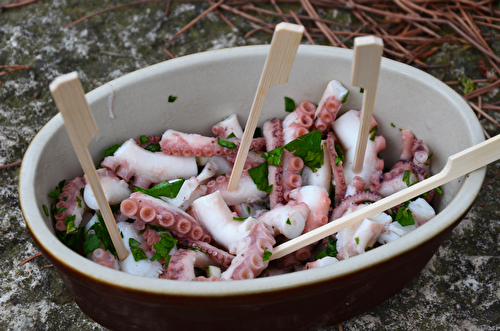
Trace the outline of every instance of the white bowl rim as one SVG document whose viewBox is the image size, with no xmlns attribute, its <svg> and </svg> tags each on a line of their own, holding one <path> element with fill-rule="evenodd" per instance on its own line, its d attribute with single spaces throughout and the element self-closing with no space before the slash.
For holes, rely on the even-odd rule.
<svg viewBox="0 0 500 331">
<path fill-rule="evenodd" d="M 117 288 L 160 295 L 204 297 L 219 297 L 279 291 L 316 284 L 355 273 L 394 258 L 417 247 L 440 233 L 450 226 L 461 216 L 465 214 L 479 192 L 486 172 L 485 167 L 466 176 L 460 189 L 455 197 L 445 209 L 429 222 L 405 236 L 403 240 L 398 240 L 371 251 L 330 266 L 277 276 L 249 280 L 226 282 L 189 282 L 147 278 L 137 276 L 103 267 L 77 254 L 61 243 L 45 224 L 45 215 L 37 208 L 29 208 L 30 204 L 37 199 L 34 188 L 30 183 L 34 181 L 40 157 L 38 151 L 50 138 L 51 133 L 64 125 L 61 115 L 57 114 L 37 134 L 27 149 L 23 160 L 31 160 L 22 163 L 19 180 L 20 202 L 25 221 L 32 234 L 41 246 L 67 268 L 92 280 Z M 480 126 L 466 102 L 454 91 L 436 78 L 422 71 L 395 61 L 384 58 L 382 64 L 411 75 L 416 78 L 428 80 L 439 87 L 441 91 L 460 105 L 461 114 L 467 118 L 474 145 L 484 140 Z M 203 52 L 182 57 L 160 63 L 132 72 L 113 81 L 133 79 L 136 75 L 148 75 L 149 70 L 156 66 L 168 65 L 173 60 L 178 65 L 184 65 L 201 60 L 207 57 L 217 57 L 221 60 L 251 54 L 260 55 L 268 53 L 268 44 L 259 46 L 246 46 Z M 352 50 L 313 45 L 300 45 L 299 52 L 304 55 L 323 53 L 352 58 Z M 108 93 L 104 88 L 105 84 L 86 94 L 90 104 L 92 99 L 100 97 L 100 93 Z"/>
</svg>

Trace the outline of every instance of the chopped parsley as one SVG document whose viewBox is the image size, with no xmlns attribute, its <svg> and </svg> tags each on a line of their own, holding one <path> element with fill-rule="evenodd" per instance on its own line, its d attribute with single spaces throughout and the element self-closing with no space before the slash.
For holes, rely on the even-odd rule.
<svg viewBox="0 0 500 331">
<path fill-rule="evenodd" d="M 228 140 L 230 138 L 236 138 L 235 134 L 233 133 L 235 132 L 230 132 L 232 133 L 227 136 Z"/>
<path fill-rule="evenodd" d="M 347 100 L 348 94 L 349 96 L 349 91 L 347 91 L 347 92 L 344 96 L 342 100 L 342 104 L 346 102 Z"/>
<path fill-rule="evenodd" d="M 159 198 L 161 196 L 169 198 L 175 198 L 180 190 L 185 180 L 184 179 L 180 179 L 170 183 L 167 179 L 163 182 L 158 184 L 152 188 L 148 189 L 138 188 L 140 187 L 135 187 L 134 190 L 149 195 L 153 197 Z"/>
<path fill-rule="evenodd" d="M 82 208 L 82 200 L 77 196 L 76 195 L 76 200 L 78 204 L 78 207 L 81 208 Z"/>
<path fill-rule="evenodd" d="M 343 162 L 344 160 L 344 155 L 341 149 L 341 146 L 337 144 L 335 144 L 334 147 L 337 154 L 335 157 L 335 165 L 338 166 L 340 162 Z"/>
<path fill-rule="evenodd" d="M 158 242 L 153 243 L 153 246 L 156 252 L 152 258 L 151 257 L 150 261 L 161 261 L 162 258 L 165 258 L 165 265 L 167 265 L 170 258 L 169 254 L 172 249 L 177 244 L 178 240 L 165 233 L 161 233 L 160 236 L 160 241 Z"/>
<path fill-rule="evenodd" d="M 246 219 L 247 218 L 233 217 L 233 220 L 238 221 L 245 221 Z"/>
<path fill-rule="evenodd" d="M 271 256 L 272 256 L 272 252 L 267 251 L 267 247 L 265 247 L 263 255 L 263 257 L 262 261 L 264 262 L 270 260 Z"/>
<path fill-rule="evenodd" d="M 285 111 L 288 112 L 292 112 L 296 109 L 296 105 L 294 100 L 288 97 L 284 97 L 285 103 Z"/>
<path fill-rule="evenodd" d="M 47 217 L 48 217 L 50 216 L 48 208 L 44 203 L 42 206 L 44 212 Z"/>
<path fill-rule="evenodd" d="M 372 134 L 369 139 L 372 141 L 374 141 L 378 130 L 378 125 L 375 125 L 369 132 L 369 133 L 373 133 Z"/>
<path fill-rule="evenodd" d="M 262 130 L 260 127 L 256 127 L 253 137 L 254 138 L 258 138 L 263 137 Z"/>
<path fill-rule="evenodd" d="M 57 199 L 62 192 L 62 188 L 64 187 L 66 180 L 63 180 L 59 182 L 57 188 L 56 186 L 55 190 L 48 194 L 49 197 Z"/>
<path fill-rule="evenodd" d="M 98 235 L 93 234 L 89 234 L 85 240 L 83 246 L 85 256 L 91 253 L 96 249 L 100 248 L 102 246 L 101 245 L 97 236 Z"/>
<path fill-rule="evenodd" d="M 322 149 L 321 138 L 322 132 L 319 130 L 314 131 L 299 137 L 285 145 L 285 147 L 289 152 L 293 152 L 294 155 L 303 159 L 305 165 L 307 165 L 314 172 L 323 165 L 324 161 L 324 154 Z"/>
<path fill-rule="evenodd" d="M 74 222 L 76 218 L 76 215 L 71 215 L 66 217 L 65 222 L 64 222 L 67 227 L 66 234 L 68 234 L 72 232 L 74 232 L 78 230 L 76 226 L 75 228 Z"/>
<path fill-rule="evenodd" d="M 149 223 L 146 225 L 153 230 L 157 231 L 158 232 L 169 232 L 170 230 L 170 229 L 157 225 Z"/>
<path fill-rule="evenodd" d="M 66 207 L 62 207 L 56 211 L 55 214 L 56 215 L 62 212 L 67 209 Z"/>
<path fill-rule="evenodd" d="M 102 168 L 101 164 L 104 159 L 105 158 L 114 154 L 119 147 L 120 149 L 121 145 L 119 144 L 114 144 L 114 145 L 105 150 L 104 153 L 103 157 L 96 168 L 98 168 L 96 169 Z"/>
<path fill-rule="evenodd" d="M 133 238 L 129 238 L 129 247 L 136 247 L 141 245 L 142 244 Z"/>
<path fill-rule="evenodd" d="M 217 144 L 223 147 L 231 149 L 231 150 L 236 149 L 237 145 L 233 142 L 222 139 L 219 136 L 217 139 Z"/>
<path fill-rule="evenodd" d="M 157 152 L 161 151 L 161 146 L 158 144 L 149 144 L 149 145 L 145 147 L 145 150 L 152 152 Z"/>
<path fill-rule="evenodd" d="M 251 212 L 251 207 L 249 206 L 247 206 L 247 212 L 250 216 Z"/>
<path fill-rule="evenodd" d="M 139 140 L 141 144 L 148 143 L 149 141 L 148 137 L 144 135 L 141 135 Z"/>
<path fill-rule="evenodd" d="M 435 190 L 440 196 L 442 193 L 441 189 L 438 187 L 436 187 Z"/>
<path fill-rule="evenodd" d="M 147 259 L 147 257 L 145 253 L 141 248 L 137 247 L 131 247 L 131 252 L 134 259 L 134 261 L 138 262 L 138 261 Z"/>
<path fill-rule="evenodd" d="M 395 128 L 396 127 L 394 123 L 391 122 L 391 126 Z"/>
<path fill-rule="evenodd" d="M 320 259 L 327 256 L 334 257 L 336 257 L 338 253 L 336 247 L 337 240 L 332 236 L 328 236 L 328 241 L 325 246 L 325 249 L 319 252 L 315 257 L 316 260 Z"/>
<path fill-rule="evenodd" d="M 177 96 L 169 95 L 168 100 L 169 103 L 173 103 L 177 98 Z"/>
<path fill-rule="evenodd" d="M 355 241 L 357 245 L 359 245 L 359 241 L 360 241 L 358 236 L 357 238 L 356 236 Z"/>
<path fill-rule="evenodd" d="M 292 224 L 289 218 L 287 218 L 286 224 L 291 225 L 292 225 Z"/>
<path fill-rule="evenodd" d="M 269 163 L 265 162 L 255 167 L 248 170 L 249 174 L 259 190 L 268 192 L 267 191 L 269 187 L 268 180 L 268 164 Z"/>
<path fill-rule="evenodd" d="M 408 204 L 409 206 L 410 201 L 407 201 L 403 203 L 403 204 L 398 210 L 398 211 L 395 216 L 392 212 L 391 216 L 395 222 L 397 222 L 404 226 L 414 225 L 415 223 L 411 210 L 408 209 Z"/>
<path fill-rule="evenodd" d="M 103 245 L 105 250 L 109 251 L 111 253 L 116 257 L 116 251 L 108 231 L 105 224 L 104 220 L 99 212 L 96 212 L 97 217 L 98 221 L 93 224 L 89 229 L 87 232 L 91 230 L 94 230 L 95 234 L 96 235 L 99 242 Z M 93 235 L 91 234 L 87 237 L 86 241 Z M 95 247 L 98 248 L 100 247 Z"/>
<path fill-rule="evenodd" d="M 362 93 L 364 93 L 364 88 L 361 87 L 359 92 Z"/>
<path fill-rule="evenodd" d="M 284 150 L 284 146 L 280 146 L 270 151 L 265 153 L 261 156 L 267 160 L 269 165 L 274 166 L 280 166 L 281 162 L 282 155 Z"/>
<path fill-rule="evenodd" d="M 66 233 L 64 234 L 59 231 L 55 231 L 55 233 L 59 240 L 65 245 L 69 248 L 75 251 L 80 252 L 81 252 L 83 241 L 84 243 L 85 233 L 85 229 L 83 228 L 78 228 L 77 227 L 76 232 Z"/>
</svg>

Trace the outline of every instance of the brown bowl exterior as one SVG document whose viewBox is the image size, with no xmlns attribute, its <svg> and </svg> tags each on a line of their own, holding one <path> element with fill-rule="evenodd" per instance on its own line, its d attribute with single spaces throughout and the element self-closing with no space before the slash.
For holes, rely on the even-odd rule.
<svg viewBox="0 0 500 331">
<path fill-rule="evenodd" d="M 445 238 L 467 213 L 479 191 L 485 172 L 484 168 L 442 186 L 443 194 L 436 199 L 435 206 L 439 213 L 434 219 L 401 239 L 334 265 L 285 275 L 246 281 L 206 283 L 200 282 L 184 282 L 138 277 L 102 267 L 69 250 L 55 237 L 51 219 L 45 217 L 42 206 L 52 203 L 46 196 L 60 180 L 81 176 L 82 172 L 59 115 L 47 124 L 35 138 L 26 153 L 20 176 L 20 202 L 27 226 L 43 253 L 54 265 L 76 302 L 87 315 L 102 325 L 115 330 L 155 330 L 179 327 L 186 329 L 310 330 L 339 323 L 371 309 L 394 295 L 419 274 Z M 86 95 L 101 133 L 88 147 L 96 163 L 106 147 L 143 134 L 160 134 L 167 128 L 210 135 L 210 126 L 232 112 L 238 113 L 241 121 L 248 113 L 268 49 L 266 45 L 208 52 L 168 61 L 133 73 L 106 84 Z M 436 173 L 443 168 L 448 156 L 478 143 L 484 139 L 477 119 L 462 98 L 444 84 L 417 69 L 383 59 L 374 113 L 379 123 L 379 133 L 386 137 L 387 147 L 382 156 L 390 164 L 399 158 L 400 133 L 392 124 L 412 131 L 427 143 L 434 154 L 431 172 Z M 349 85 L 352 51 L 320 46 L 301 45 L 288 84 L 273 87 L 268 93 L 259 125 L 272 116 L 285 117 L 283 96 L 293 97 L 296 102 L 319 100 L 328 81 L 334 78 L 340 80 L 351 92 L 343 109 L 359 109 L 362 99 L 359 89 Z M 167 103 L 168 95 L 178 96 L 176 103 Z M 112 110 L 108 105 L 110 92 L 114 97 Z M 110 119 L 110 111 L 114 111 L 115 119 Z"/>
</svg>

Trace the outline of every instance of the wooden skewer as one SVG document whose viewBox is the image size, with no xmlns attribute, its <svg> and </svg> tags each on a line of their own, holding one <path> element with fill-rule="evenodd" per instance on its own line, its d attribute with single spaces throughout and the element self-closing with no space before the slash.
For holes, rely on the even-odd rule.
<svg viewBox="0 0 500 331">
<path fill-rule="evenodd" d="M 278 24 L 275 29 L 273 36 L 269 53 L 266 60 L 254 100 L 246 125 L 245 129 L 228 185 L 228 191 L 234 191 L 237 189 L 239 181 L 248 152 L 268 89 L 276 85 L 282 84 L 287 82 L 298 47 L 302 38 L 304 26 L 283 22 Z"/>
<path fill-rule="evenodd" d="M 122 240 L 111 210 L 104 193 L 101 185 L 93 162 L 88 149 L 88 145 L 98 132 L 93 115 L 87 103 L 82 86 L 79 80 L 77 72 L 73 72 L 68 74 L 57 77 L 50 85 L 50 90 L 53 96 L 57 106 L 61 113 L 68 133 L 79 160 L 86 175 L 97 201 L 102 215 L 114 246 L 120 261 L 124 259 L 129 255 Z"/>
<path fill-rule="evenodd" d="M 497 137 L 492 138 L 449 157 L 444 169 L 439 173 L 425 180 L 396 193 L 382 199 L 376 202 L 327 224 L 282 244 L 274 248 L 271 260 L 280 258 L 301 248 L 318 241 L 341 230 L 376 214 L 382 212 L 431 190 L 452 180 L 485 166 L 494 161 L 500 159 L 500 135 L 495 136 Z"/>
<path fill-rule="evenodd" d="M 351 75 L 351 83 L 355 86 L 360 87 L 364 89 L 363 101 L 362 106 L 360 124 L 352 169 L 354 173 L 359 173 L 362 171 L 373 110 L 375 99 L 381 60 L 383 49 L 383 43 L 382 39 L 374 36 L 365 36 L 363 37 L 358 37 L 354 39 L 354 56 Z"/>
</svg>

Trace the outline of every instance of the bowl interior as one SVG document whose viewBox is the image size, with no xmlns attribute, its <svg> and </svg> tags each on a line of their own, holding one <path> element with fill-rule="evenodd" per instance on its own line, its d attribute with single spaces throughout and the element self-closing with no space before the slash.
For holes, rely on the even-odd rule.
<svg viewBox="0 0 500 331">
<path fill-rule="evenodd" d="M 135 72 L 107 83 L 86 95 L 100 132 L 89 147 L 95 163 L 99 162 L 106 148 L 130 138 L 136 139 L 141 135 L 161 134 L 169 128 L 185 132 L 211 135 L 211 127 L 226 116 L 236 112 L 242 126 L 250 110 L 269 46 L 253 46 L 207 52 L 164 62 Z M 381 155 L 389 168 L 399 157 L 401 142 L 401 129 L 408 129 L 425 142 L 433 152 L 431 172 L 435 174 L 443 168 L 448 156 L 483 141 L 481 129 L 471 110 L 458 94 L 432 76 L 414 68 L 383 58 L 374 111 L 379 127 L 379 133 L 385 136 L 388 145 Z M 56 256 L 78 270 L 78 264 L 84 265 L 93 278 L 116 277 L 116 272 L 96 265 L 64 247 L 53 234 L 52 222 L 44 214 L 42 206 L 54 203 L 47 196 L 62 179 L 70 180 L 83 174 L 60 115 L 56 115 L 36 136 L 24 159 L 20 183 L 22 209 L 29 228 L 40 244 Z M 258 126 L 272 117 L 285 118 L 284 96 L 290 97 L 298 104 L 303 101 L 318 103 L 327 84 L 332 79 L 338 80 L 351 92 L 341 110 L 360 109 L 363 96 L 359 88 L 350 84 L 352 51 L 330 47 L 301 45 L 292 69 L 288 83 L 271 88 L 268 92 Z M 484 171 L 480 170 L 464 178 L 456 179 L 442 187 L 443 194 L 435 199 L 434 206 L 441 214 L 425 226 L 410 234 L 406 243 L 394 243 L 392 250 L 380 248 L 371 252 L 370 263 L 375 263 L 420 243 L 450 224 L 470 206 L 478 192 Z M 329 278 L 364 267 L 365 257 L 361 256 L 343 262 L 337 269 L 313 270 L 305 278 L 292 275 L 279 276 L 292 284 Z M 261 289 L 287 285 L 280 282 L 255 280 L 255 286 Z M 120 275 L 123 285 L 138 278 L 131 275 Z M 170 95 L 178 97 L 174 102 L 167 102 Z M 219 285 L 231 292 L 231 285 Z"/>
</svg>

